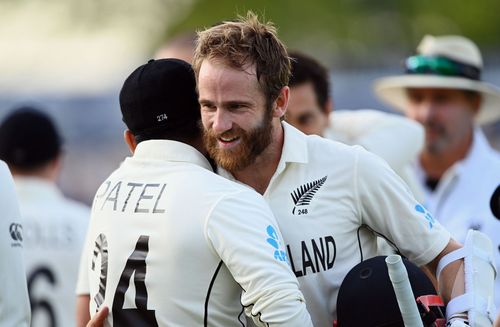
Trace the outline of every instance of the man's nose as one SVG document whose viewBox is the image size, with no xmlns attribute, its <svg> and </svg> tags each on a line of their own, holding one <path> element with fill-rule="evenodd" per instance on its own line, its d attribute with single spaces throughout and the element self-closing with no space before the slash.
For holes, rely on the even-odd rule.
<svg viewBox="0 0 500 327">
<path fill-rule="evenodd" d="M 232 120 L 229 113 L 222 109 L 217 109 L 214 118 L 212 127 L 213 131 L 219 134 L 229 130 L 232 128 Z"/>
<path fill-rule="evenodd" d="M 433 102 L 429 100 L 425 100 L 420 103 L 419 108 L 417 113 L 418 119 L 420 122 L 424 124 L 430 121 L 432 121 L 435 114 L 435 106 Z"/>
</svg>

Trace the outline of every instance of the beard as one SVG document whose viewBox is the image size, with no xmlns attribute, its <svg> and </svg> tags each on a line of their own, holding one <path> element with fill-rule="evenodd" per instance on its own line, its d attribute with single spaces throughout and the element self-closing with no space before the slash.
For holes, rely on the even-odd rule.
<svg viewBox="0 0 500 327">
<path fill-rule="evenodd" d="M 203 137 L 205 146 L 211 158 L 221 167 L 230 172 L 235 172 L 243 169 L 254 163 L 256 159 L 269 145 L 272 139 L 272 122 L 271 113 L 266 113 L 264 117 L 258 125 L 250 130 L 246 131 L 237 125 L 229 130 L 219 134 L 214 133 L 212 129 L 205 129 Z M 218 137 L 231 138 L 238 137 L 241 143 L 230 149 L 221 149 L 218 145 Z"/>
<path fill-rule="evenodd" d="M 448 135 L 446 129 L 441 125 L 437 123 L 431 121 L 424 124 L 426 134 L 432 133 L 432 140 L 429 135 L 426 135 L 425 149 L 428 152 L 435 155 L 439 154 L 445 150 L 449 145 Z"/>
</svg>

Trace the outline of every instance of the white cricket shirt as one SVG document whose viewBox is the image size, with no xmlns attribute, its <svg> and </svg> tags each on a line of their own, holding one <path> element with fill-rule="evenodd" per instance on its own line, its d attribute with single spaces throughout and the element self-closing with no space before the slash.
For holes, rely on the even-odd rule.
<svg viewBox="0 0 500 327">
<path fill-rule="evenodd" d="M 64 197 L 55 184 L 39 178 L 16 176 L 14 180 L 19 197 L 20 208 L 24 223 L 26 270 L 28 289 L 32 306 L 32 327 L 75 326 L 75 290 L 78 274 L 79 260 L 84 242 L 91 210 L 86 206 L 80 203 Z"/>
<path fill-rule="evenodd" d="M 338 290 L 343 279 L 350 269 L 360 262 L 377 254 L 377 235 L 381 234 L 393 242 L 401 252 L 417 265 L 427 264 L 443 250 L 450 240 L 450 235 L 414 198 L 408 188 L 383 160 L 358 146 L 349 146 L 316 136 L 307 136 L 283 121 L 284 133 L 284 143 L 281 158 L 264 196 L 274 213 L 284 237 L 292 268 L 298 278 L 301 290 L 305 296 L 308 310 L 315 326 L 331 326 L 336 318 L 336 303 Z M 230 177 L 227 172 L 221 171 L 226 176 Z"/>
<path fill-rule="evenodd" d="M 311 324 L 297 280 L 289 266 L 282 238 L 270 209 L 261 196 L 249 188 L 231 182 L 213 173 L 206 158 L 191 146 L 178 142 L 162 140 L 152 140 L 139 143 L 133 156 L 127 159 L 98 189 L 93 205 L 89 233 L 90 247 L 86 249 L 92 315 L 102 303 L 112 309 L 106 324 L 112 326 L 123 326 L 124 321 L 133 326 L 244 326 L 245 318 L 243 311 L 253 316 L 256 324 L 263 326 L 310 326 Z"/>
<path fill-rule="evenodd" d="M 26 283 L 25 270 L 23 259 L 24 228 L 19 210 L 17 197 L 15 191 L 14 184 L 7 165 L 2 161 L 0 161 L 0 207 L 2 212 L 0 216 L 0 229 L 1 233 L 0 242 L 0 326 L 5 327 L 26 327 L 30 326 L 30 307 Z"/>
<path fill-rule="evenodd" d="M 420 166 L 415 167 L 426 194 L 425 206 L 435 214 L 435 218 L 450 231 L 454 239 L 460 242 L 464 242 L 468 229 L 476 229 L 491 237 L 497 270 L 497 276 L 495 283 L 495 306 L 500 309 L 500 279 L 498 275 L 500 271 L 500 220 L 494 217 L 490 207 L 490 199 L 497 186 L 500 185 L 500 154 L 490 147 L 486 138 L 478 126 L 474 132 L 472 145 L 466 158 L 456 163 L 447 170 L 439 182 L 436 189 L 432 191 L 425 186 L 425 174 Z"/>
</svg>

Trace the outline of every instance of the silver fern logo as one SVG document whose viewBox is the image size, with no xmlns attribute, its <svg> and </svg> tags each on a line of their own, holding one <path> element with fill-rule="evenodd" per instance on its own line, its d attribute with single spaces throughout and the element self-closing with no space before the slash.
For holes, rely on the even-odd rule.
<svg viewBox="0 0 500 327">
<path fill-rule="evenodd" d="M 327 180 L 327 176 L 324 177 L 315 181 L 307 183 L 301 186 L 291 193 L 291 196 L 295 205 L 292 211 L 292 214 L 296 214 L 297 207 L 297 215 L 309 214 L 307 208 L 298 208 L 298 207 L 304 206 L 308 206 L 316 193 L 319 189 L 325 182 Z"/>
</svg>

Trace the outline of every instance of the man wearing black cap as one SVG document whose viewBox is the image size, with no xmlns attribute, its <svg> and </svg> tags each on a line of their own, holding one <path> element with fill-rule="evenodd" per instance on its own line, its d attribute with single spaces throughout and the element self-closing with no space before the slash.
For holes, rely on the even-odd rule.
<svg viewBox="0 0 500 327">
<path fill-rule="evenodd" d="M 14 177 L 24 224 L 26 269 L 32 314 L 32 326 L 70 326 L 75 324 L 74 292 L 77 279 L 79 258 L 84 240 L 90 214 L 88 207 L 65 197 L 56 185 L 61 165 L 62 140 L 53 122 L 45 113 L 30 107 L 22 107 L 10 113 L 0 125 L 0 158 L 7 163 Z"/>
<path fill-rule="evenodd" d="M 296 279 L 289 267 L 284 244 L 273 215 L 263 199 L 256 192 L 214 174 L 203 147 L 199 107 L 196 93 L 194 72 L 188 63 L 176 59 L 152 60 L 136 69 L 126 80 L 120 93 L 120 105 L 124 121 L 127 126 L 124 137 L 133 155 L 127 158 L 117 170 L 110 175 L 97 191 L 94 201 L 84 262 L 88 275 L 88 285 L 92 298 L 90 312 L 94 313 L 105 306 L 111 308 L 107 323 L 117 326 L 242 326 L 243 310 L 258 326 L 311 326 L 311 321 Z"/>
</svg>

